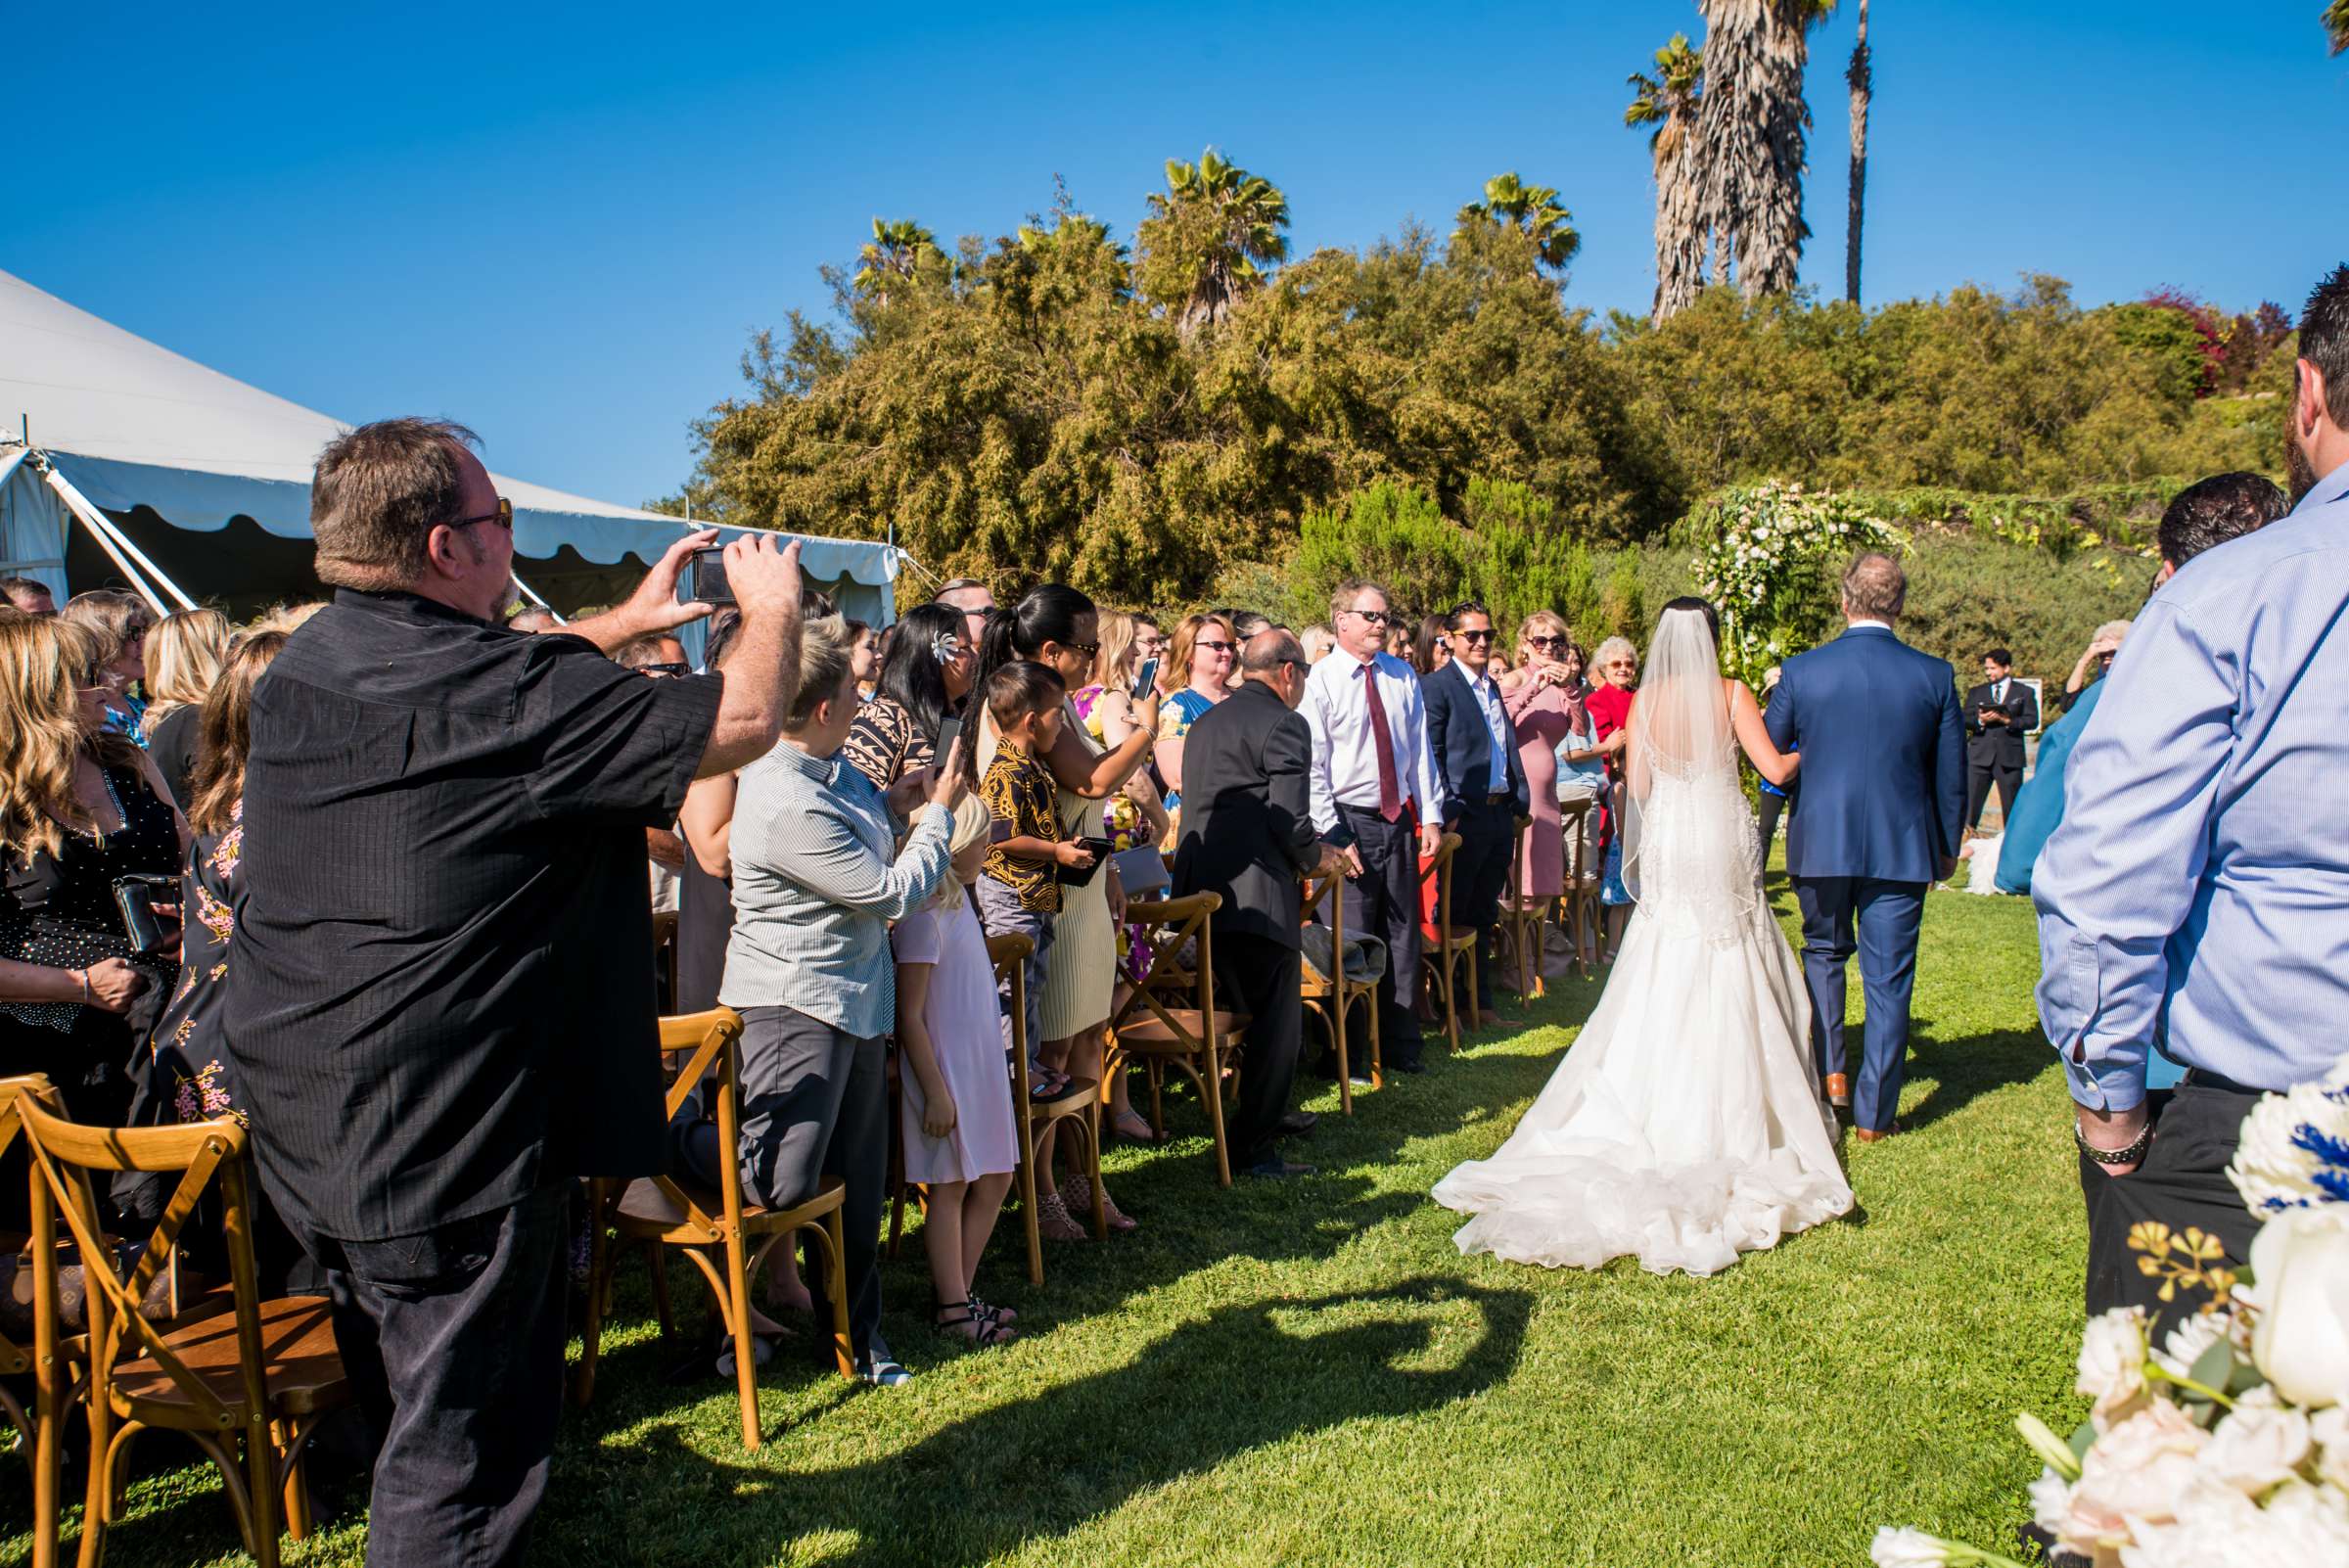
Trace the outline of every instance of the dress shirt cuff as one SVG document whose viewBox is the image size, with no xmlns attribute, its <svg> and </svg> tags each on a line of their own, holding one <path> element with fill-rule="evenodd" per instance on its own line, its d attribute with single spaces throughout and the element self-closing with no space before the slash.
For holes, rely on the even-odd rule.
<svg viewBox="0 0 2349 1568">
<path fill-rule="evenodd" d="M 2115 1113 L 2137 1109 L 2146 1098 L 2147 1061 L 2142 1046 L 2131 1048 L 2084 1065 L 2074 1064 L 2067 1056 L 2063 1061 L 2071 1096 L 2082 1107 Z"/>
</svg>

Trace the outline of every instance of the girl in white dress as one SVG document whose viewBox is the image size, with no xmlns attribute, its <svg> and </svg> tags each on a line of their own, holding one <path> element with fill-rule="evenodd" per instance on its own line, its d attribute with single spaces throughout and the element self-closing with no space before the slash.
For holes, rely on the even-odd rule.
<svg viewBox="0 0 2349 1568">
<path fill-rule="evenodd" d="M 1820 1094 L 1809 1053 L 1809 1003 L 1796 958 L 1763 899 L 1756 834 L 1734 763 L 1738 745 L 1765 776 L 1783 783 L 1800 761 L 1772 746 L 1751 691 L 1719 673 L 1715 613 L 1703 600 L 1679 599 L 1665 609 L 1629 726 L 1624 788 L 1625 876 L 1636 905 L 1602 999 L 1543 1093 L 1494 1158 L 1457 1167 L 1434 1188 L 1438 1202 L 1471 1217 L 1454 1237 L 1459 1248 L 1550 1267 L 1595 1268 L 1628 1254 L 1651 1271 L 1706 1274 L 1851 1208 L 1852 1194 L 1837 1161 L 1833 1116 Z"/>
</svg>

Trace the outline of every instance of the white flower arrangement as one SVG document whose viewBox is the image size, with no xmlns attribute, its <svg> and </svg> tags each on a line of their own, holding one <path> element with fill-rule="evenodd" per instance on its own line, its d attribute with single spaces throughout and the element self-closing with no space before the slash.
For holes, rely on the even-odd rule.
<svg viewBox="0 0 2349 1568">
<path fill-rule="evenodd" d="M 2156 1222 L 2139 1225 L 2129 1238 L 2149 1277 L 2165 1277 L 2163 1301 L 2177 1285 L 2207 1287 L 2213 1300 L 2152 1346 L 2142 1308 L 2115 1309 L 2088 1323 L 2077 1362 L 2076 1391 L 2090 1401 L 2089 1416 L 2067 1442 L 2027 1412 L 2016 1429 L 2046 1467 L 2028 1490 L 2034 1523 L 2054 1541 L 2056 1559 L 2108 1568 L 2287 1568 L 2349 1562 L 2349 1057 L 2321 1083 L 2263 1097 L 2246 1120 L 2231 1177 L 2262 1223 L 2245 1271 L 2226 1268 L 2216 1242 L 2191 1229 L 2176 1237 Z M 1870 1549 L 1877 1568 L 2021 1568 L 2013 1559 L 1910 1529 L 1881 1529 Z"/>
<path fill-rule="evenodd" d="M 1840 556 L 1858 547 L 1899 548 L 1900 536 L 1884 523 L 1863 515 L 1854 504 L 1828 491 L 1806 492 L 1800 484 L 1772 482 L 1729 491 L 1719 502 L 1710 540 L 1692 568 L 1701 592 L 1722 609 L 1724 664 L 1733 672 L 1750 679 L 1793 651 L 1783 628 L 1773 623 L 1781 589 L 1809 580 L 1808 570 L 1823 556 Z"/>
</svg>

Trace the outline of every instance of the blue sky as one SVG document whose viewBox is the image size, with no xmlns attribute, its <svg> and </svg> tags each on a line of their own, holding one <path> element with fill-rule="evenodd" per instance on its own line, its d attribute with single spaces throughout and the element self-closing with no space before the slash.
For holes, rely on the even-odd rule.
<svg viewBox="0 0 2349 1568">
<path fill-rule="evenodd" d="M 1560 188 L 1585 238 L 1568 295 L 1592 308 L 1644 308 L 1651 291 L 1651 196 L 1644 137 L 1621 126 L 1625 77 L 1675 30 L 1700 31 L 1693 4 L 1497 6 L 852 7 L 290 5 L 252 0 L 234 7 L 48 7 L 32 69 L 14 71 L 0 120 L 16 174 L 0 221 L 0 267 L 219 370 L 345 419 L 432 411 L 474 424 L 499 470 L 620 502 L 673 490 L 693 460 L 686 421 L 733 392 L 748 332 L 829 304 L 816 267 L 852 256 L 874 216 L 915 216 L 944 236 L 1005 234 L 1065 177 L 1079 205 L 1128 235 L 1167 160 L 1214 145 L 1288 192 L 1296 250 L 1372 242 L 1413 216 L 1436 226 L 1503 168 Z M 2242 309 L 2270 297 L 2293 309 L 2319 273 L 2347 255 L 2349 58 L 2327 58 L 2315 0 L 2250 0 L 2234 6 L 1876 2 L 1865 294 L 1875 301 L 2051 271 L 2092 303 L 2173 284 Z M 1856 7 L 1848 0 L 1814 38 L 1807 284 L 1841 292 L 1848 123 L 1843 79 Z"/>
</svg>

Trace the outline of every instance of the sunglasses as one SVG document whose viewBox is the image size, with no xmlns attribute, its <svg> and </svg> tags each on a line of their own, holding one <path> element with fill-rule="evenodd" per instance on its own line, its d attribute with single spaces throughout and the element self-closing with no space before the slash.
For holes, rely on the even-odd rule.
<svg viewBox="0 0 2349 1568">
<path fill-rule="evenodd" d="M 507 497 L 499 496 L 494 512 L 458 519 L 446 526 L 460 528 L 492 522 L 511 532 L 513 526 L 513 505 Z"/>
<path fill-rule="evenodd" d="M 1556 652 L 1567 647 L 1567 639 L 1560 636 L 1534 636 L 1526 639 L 1528 646 Z"/>
<path fill-rule="evenodd" d="M 1099 650 L 1098 643 L 1083 643 L 1071 641 L 1060 645 L 1090 658 L 1097 657 Z"/>
<path fill-rule="evenodd" d="M 1232 642 L 1226 641 L 1201 639 L 1194 642 L 1194 648 L 1214 652 L 1231 652 L 1235 646 Z"/>
<path fill-rule="evenodd" d="M 1490 644 L 1495 636 L 1491 629 L 1468 629 L 1451 633 L 1471 644 L 1477 645 Z"/>
<path fill-rule="evenodd" d="M 693 667 L 689 663 L 664 662 L 638 667 L 642 674 L 654 677 L 683 677 L 693 674 Z"/>
<path fill-rule="evenodd" d="M 1392 618 L 1388 611 L 1367 611 L 1356 609 L 1344 613 L 1353 615 L 1374 625 L 1384 625 L 1390 623 Z"/>
</svg>

